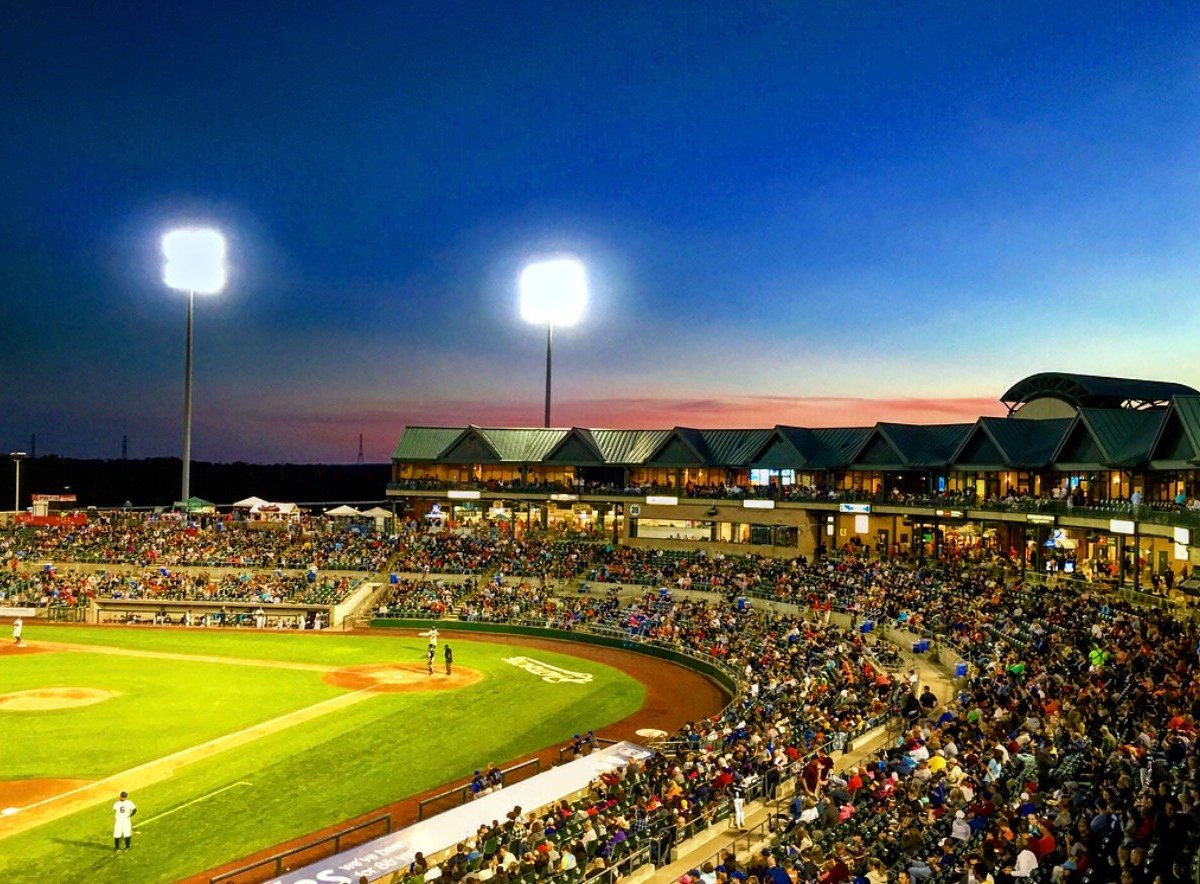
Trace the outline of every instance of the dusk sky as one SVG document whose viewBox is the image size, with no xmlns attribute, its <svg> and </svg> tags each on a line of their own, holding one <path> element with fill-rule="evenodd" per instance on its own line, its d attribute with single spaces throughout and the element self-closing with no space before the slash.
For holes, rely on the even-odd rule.
<svg viewBox="0 0 1200 884">
<path fill-rule="evenodd" d="M 1055 370 L 1200 383 L 1200 20 L 1194 3 L 755 3 L 165 2 L 72 3 L 7 0 L 0 20 L 0 451 L 26 447 L 36 432 L 38 453 L 115 458 L 127 433 L 130 458 L 180 454 L 186 297 L 162 285 L 159 238 L 173 223 L 211 223 L 229 237 L 230 279 L 224 294 L 196 298 L 194 459 L 353 462 L 361 431 L 368 461 L 385 461 L 405 424 L 541 425 L 545 332 L 519 319 L 516 278 L 527 258 L 570 251 L 586 262 L 593 290 L 581 324 L 555 332 L 554 424 L 605 427 L 861 425 L 881 420 L 944 422 L 1003 412 L 996 397 L 1029 372 Z"/>
</svg>

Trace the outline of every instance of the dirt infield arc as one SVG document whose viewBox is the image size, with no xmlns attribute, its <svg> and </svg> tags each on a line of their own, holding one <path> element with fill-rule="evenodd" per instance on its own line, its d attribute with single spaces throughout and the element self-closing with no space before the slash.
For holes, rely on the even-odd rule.
<svg viewBox="0 0 1200 884">
<path fill-rule="evenodd" d="M 599 737 L 638 740 L 637 731 L 648 729 L 672 731 L 686 722 L 702 719 L 720 710 L 727 700 L 726 693 L 708 678 L 683 666 L 641 653 L 561 640 L 490 633 L 471 637 L 491 643 L 513 645 L 563 653 L 612 666 L 642 683 L 646 690 L 645 701 L 637 712 L 599 731 Z M 451 783 L 398 801 L 326 828 L 271 847 L 183 880 L 183 884 L 207 884 L 212 877 L 303 845 L 385 813 L 391 817 L 393 829 L 416 822 L 418 805 L 423 799 L 436 795 L 457 784 Z M 538 757 L 544 768 L 558 762 L 558 746 L 552 746 L 526 757 L 500 762 L 505 766 Z M 316 861 L 320 856 L 314 855 L 305 861 Z"/>
<path fill-rule="evenodd" d="M 482 673 L 469 668 L 455 667 L 450 676 L 437 669 L 432 673 L 419 663 L 390 663 L 357 665 L 338 668 L 324 674 L 321 679 L 329 684 L 348 690 L 360 690 L 373 687 L 376 692 L 422 692 L 457 689 L 471 685 L 482 679 Z"/>
</svg>

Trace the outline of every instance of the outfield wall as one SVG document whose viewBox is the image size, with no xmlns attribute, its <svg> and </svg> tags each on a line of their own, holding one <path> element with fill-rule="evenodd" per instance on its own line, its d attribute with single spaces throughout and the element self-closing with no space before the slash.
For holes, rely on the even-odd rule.
<svg viewBox="0 0 1200 884">
<path fill-rule="evenodd" d="M 615 631 L 611 634 L 556 629 L 533 625 L 435 619 L 397 618 L 378 618 L 371 621 L 373 627 L 425 630 L 435 625 L 440 632 L 453 631 L 492 634 L 506 634 L 555 639 L 573 643 L 590 644 L 631 651 L 669 661 L 701 673 L 715 683 L 731 698 L 739 696 L 739 687 L 735 677 L 724 667 L 713 661 L 681 651 L 647 643 Z"/>
</svg>

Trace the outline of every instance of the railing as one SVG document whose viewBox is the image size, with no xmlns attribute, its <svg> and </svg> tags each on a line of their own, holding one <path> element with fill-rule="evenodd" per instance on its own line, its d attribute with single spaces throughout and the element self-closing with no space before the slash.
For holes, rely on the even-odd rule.
<svg viewBox="0 0 1200 884">
<path fill-rule="evenodd" d="M 73 606 L 59 605 L 46 608 L 46 620 L 53 622 L 85 622 L 87 617 L 88 608 L 85 606 Z"/>
<path fill-rule="evenodd" d="M 424 820 L 427 808 L 440 803 L 449 806 L 460 806 L 473 799 L 469 783 L 466 783 L 420 801 L 418 805 L 418 820 Z M 540 771 L 540 761 L 537 757 L 508 768 L 501 770 L 502 784 L 506 786 L 526 778 L 526 773 L 531 767 L 534 774 Z M 446 809 L 446 807 L 440 807 L 435 812 Z"/>
<path fill-rule="evenodd" d="M 651 862 L 652 844 L 647 844 L 613 859 L 608 867 L 583 877 L 581 884 L 615 884 L 625 875 L 630 874 L 633 870 Z"/>
<path fill-rule="evenodd" d="M 715 486 L 679 488 L 672 485 L 618 486 L 575 486 L 558 483 L 510 483 L 500 486 L 487 483 L 434 480 L 411 480 L 389 483 L 388 491 L 413 491 L 474 490 L 498 496 L 519 494 L 528 495 L 567 493 L 586 498 L 637 498 L 660 493 L 685 499 L 710 501 L 756 499 L 771 499 L 781 502 L 833 505 L 849 502 L 871 504 L 915 511 L 950 508 L 991 512 L 1036 513 L 1101 518 L 1120 516 L 1151 524 L 1167 524 L 1200 528 L 1200 510 L 1189 509 L 1166 501 L 1154 501 L 1135 506 L 1128 501 L 1108 500 L 1076 505 L 1068 500 L 1033 497 L 993 498 L 983 499 L 973 495 L 949 494 L 889 494 L 850 490 L 820 491 L 769 486 Z"/>
<path fill-rule="evenodd" d="M 784 805 L 785 797 L 767 799 L 768 815 L 764 820 L 747 830 L 740 830 L 733 840 L 727 843 L 713 854 L 696 865 L 701 866 L 707 862 L 712 862 L 714 866 L 719 864 L 721 854 L 743 841 L 747 850 L 756 841 L 775 831 L 775 825 L 781 809 Z M 836 741 L 831 740 L 800 757 L 781 772 L 778 787 L 790 779 L 798 777 L 807 763 L 814 758 L 836 749 Z M 747 800 L 753 800 L 760 795 L 765 784 L 761 779 L 753 788 L 747 791 Z"/>
<path fill-rule="evenodd" d="M 285 863 L 290 858 L 321 850 L 325 845 L 333 844 L 332 850 L 319 856 L 307 857 L 305 864 L 327 856 L 334 856 L 342 850 L 343 841 L 351 836 L 356 836 L 368 829 L 382 824 L 384 832 L 351 839 L 350 847 L 391 832 L 391 817 L 386 814 L 358 824 L 321 839 L 274 855 L 210 878 L 210 884 L 245 884 L 250 881 L 261 881 L 280 876 L 291 867 Z M 269 866 L 272 870 L 266 875 L 254 875 Z"/>
<path fill-rule="evenodd" d="M 569 760 L 567 757 L 568 754 L 575 755 L 570 746 L 559 747 L 557 758 L 557 764 L 561 765 Z M 609 738 L 596 738 L 595 743 L 598 745 L 613 745 L 620 741 Z M 589 749 L 589 752 L 594 750 Z"/>
</svg>

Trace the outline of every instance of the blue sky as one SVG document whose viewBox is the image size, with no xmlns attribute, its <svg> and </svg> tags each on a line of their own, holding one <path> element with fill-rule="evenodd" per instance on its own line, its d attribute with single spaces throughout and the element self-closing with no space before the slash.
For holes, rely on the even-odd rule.
<svg viewBox="0 0 1200 884">
<path fill-rule="evenodd" d="M 1019 377 L 1039 369 L 1151 377 L 1200 385 L 1195 301 L 1200 277 L 1200 22 L 1189 4 L 770 4 L 442 3 L 44 4 L 17 1 L 0 10 L 4 136 L 0 148 L 0 446 L 23 447 L 36 431 L 40 451 L 112 457 L 127 432 L 133 457 L 180 450 L 184 302 L 159 283 L 158 235 L 173 222 L 207 220 L 228 232 L 232 265 L 228 291 L 197 305 L 194 457 L 260 461 L 353 459 L 362 431 L 369 459 L 385 459 L 404 423 L 540 423 L 544 335 L 519 321 L 514 281 L 525 259 L 569 249 L 587 261 L 594 291 L 583 323 L 555 334 L 555 424 L 605 426 L 860 424 L 880 419 L 955 420 L 998 411 L 997 396 Z"/>
</svg>

